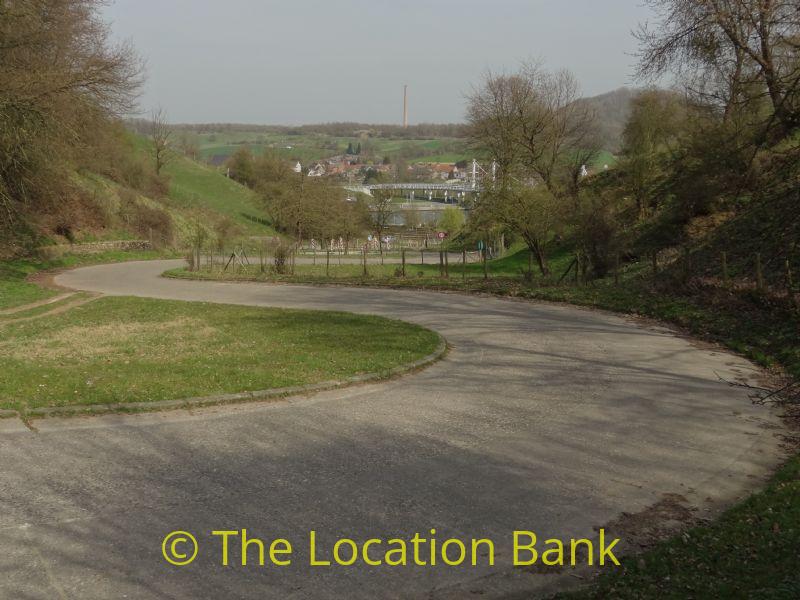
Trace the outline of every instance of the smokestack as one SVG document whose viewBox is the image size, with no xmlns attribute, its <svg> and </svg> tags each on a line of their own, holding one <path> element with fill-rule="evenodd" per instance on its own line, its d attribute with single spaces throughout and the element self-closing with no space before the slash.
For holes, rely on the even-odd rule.
<svg viewBox="0 0 800 600">
<path fill-rule="evenodd" d="M 408 127 L 408 86 L 404 84 L 404 99 L 403 122 L 403 127 L 406 128 Z"/>
</svg>

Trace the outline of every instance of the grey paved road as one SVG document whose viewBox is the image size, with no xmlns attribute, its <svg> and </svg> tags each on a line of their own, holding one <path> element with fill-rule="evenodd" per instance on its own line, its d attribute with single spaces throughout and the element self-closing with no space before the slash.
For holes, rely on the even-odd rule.
<svg viewBox="0 0 800 600">
<path fill-rule="evenodd" d="M 0 424 L 0 598 L 356 598 L 500 596 L 520 590 L 553 589 L 574 578 L 510 569 L 509 543 L 514 529 L 528 529 L 548 537 L 588 536 L 624 511 L 635 514 L 670 494 L 681 494 L 701 510 L 727 503 L 755 485 L 779 459 L 775 417 L 717 379 L 754 376 L 751 364 L 728 354 L 700 348 L 662 329 L 647 328 L 620 317 L 568 307 L 453 295 L 385 290 L 188 282 L 157 278 L 174 261 L 90 267 L 60 275 L 60 285 L 110 294 L 375 313 L 417 322 L 441 332 L 453 347 L 446 359 L 425 371 L 393 381 L 278 402 L 186 412 L 38 421 L 36 434 L 14 420 Z M 324 546 L 341 536 L 359 539 L 414 535 L 436 527 L 439 537 L 491 537 L 497 542 L 497 565 L 472 568 L 374 567 L 308 568 L 307 531 L 316 529 Z M 286 537 L 295 543 L 294 563 L 288 567 L 222 567 L 211 530 L 244 528 L 260 538 Z M 175 528 L 196 533 L 200 554 L 191 567 L 170 567 L 161 557 L 161 539 Z"/>
</svg>

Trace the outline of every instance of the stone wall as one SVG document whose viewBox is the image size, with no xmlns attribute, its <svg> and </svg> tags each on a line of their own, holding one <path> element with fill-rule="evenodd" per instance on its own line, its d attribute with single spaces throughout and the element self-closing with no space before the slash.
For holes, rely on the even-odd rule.
<svg viewBox="0 0 800 600">
<path fill-rule="evenodd" d="M 42 256 L 49 258 L 56 258 L 68 254 L 84 255 L 95 254 L 111 251 L 138 251 L 149 250 L 153 248 L 152 243 L 147 240 L 122 240 L 118 241 L 105 241 L 80 244 L 66 244 L 41 247 L 39 251 Z"/>
</svg>

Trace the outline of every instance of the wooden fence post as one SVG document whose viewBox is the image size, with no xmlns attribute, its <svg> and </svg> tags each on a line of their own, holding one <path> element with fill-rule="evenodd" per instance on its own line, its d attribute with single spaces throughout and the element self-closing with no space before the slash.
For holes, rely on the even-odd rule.
<svg viewBox="0 0 800 600">
<path fill-rule="evenodd" d="M 444 255 L 444 266 L 445 278 L 449 278 L 449 252 L 445 250 Z"/>
<path fill-rule="evenodd" d="M 487 254 L 487 250 L 485 246 L 482 250 L 483 272 L 484 270 L 484 279 L 488 279 L 488 269 Z"/>
<path fill-rule="evenodd" d="M 326 277 L 329 277 L 330 257 L 330 251 L 329 249 L 326 253 Z"/>
<path fill-rule="evenodd" d="M 404 247 L 401 251 L 402 265 L 402 277 L 405 278 L 406 276 L 406 251 Z"/>
<path fill-rule="evenodd" d="M 367 262 L 367 248 L 365 247 L 363 251 L 363 277 L 367 277 L 368 273 Z"/>
<path fill-rule="evenodd" d="M 466 268 L 466 249 L 462 249 L 462 278 L 465 282 L 466 280 L 466 275 L 467 277 Z"/>
</svg>

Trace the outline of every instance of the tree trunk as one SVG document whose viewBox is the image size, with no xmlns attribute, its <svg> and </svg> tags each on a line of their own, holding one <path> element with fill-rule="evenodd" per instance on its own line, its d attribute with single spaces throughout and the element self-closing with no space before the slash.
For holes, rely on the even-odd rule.
<svg viewBox="0 0 800 600">
<path fill-rule="evenodd" d="M 537 238 L 525 235 L 527 236 L 523 236 L 530 251 L 536 258 L 537 264 L 543 277 L 546 277 L 550 275 L 550 271 L 545 252 L 543 246 Z"/>
</svg>

